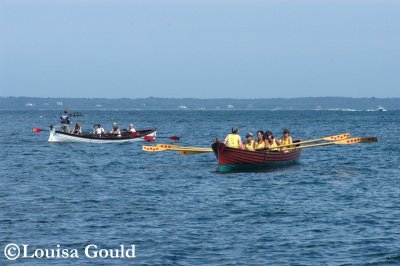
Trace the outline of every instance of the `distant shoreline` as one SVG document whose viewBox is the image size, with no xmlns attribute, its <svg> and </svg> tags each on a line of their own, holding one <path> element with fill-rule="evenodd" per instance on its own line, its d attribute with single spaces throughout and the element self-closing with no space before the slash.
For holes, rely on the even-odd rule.
<svg viewBox="0 0 400 266">
<path fill-rule="evenodd" d="M 59 110 L 67 108 L 72 111 L 95 110 L 269 110 L 273 111 L 288 110 L 312 110 L 345 111 L 367 111 L 390 110 L 400 110 L 400 98 L 377 98 L 373 97 L 369 98 L 335 97 L 317 97 L 283 98 L 237 99 L 222 98 L 218 99 L 174 98 L 159 98 L 155 97 L 143 98 L 122 98 L 118 99 L 96 98 L 52 98 L 30 97 L 0 97 L 0 110 Z"/>
</svg>

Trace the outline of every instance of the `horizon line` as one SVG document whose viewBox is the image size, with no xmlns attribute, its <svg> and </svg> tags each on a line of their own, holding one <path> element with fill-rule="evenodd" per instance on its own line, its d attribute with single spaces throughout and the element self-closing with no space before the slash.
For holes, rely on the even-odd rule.
<svg viewBox="0 0 400 266">
<path fill-rule="evenodd" d="M 153 96 L 138 98 L 134 98 L 124 97 L 118 98 L 96 97 L 59 97 L 61 96 L 53 97 L 29 96 L 0 96 L 0 98 L 28 98 L 51 99 L 100 99 L 115 100 L 128 99 L 132 100 L 155 99 L 183 99 L 206 100 L 271 100 L 282 99 L 286 100 L 297 99 L 303 99 L 308 98 L 312 99 L 317 98 L 338 98 L 361 99 L 400 99 L 400 97 L 373 97 L 375 96 L 369 97 L 362 97 L 340 96 L 313 96 L 295 97 L 287 98 L 283 97 L 261 98 L 206 98 L 184 97 L 159 97 Z"/>
</svg>

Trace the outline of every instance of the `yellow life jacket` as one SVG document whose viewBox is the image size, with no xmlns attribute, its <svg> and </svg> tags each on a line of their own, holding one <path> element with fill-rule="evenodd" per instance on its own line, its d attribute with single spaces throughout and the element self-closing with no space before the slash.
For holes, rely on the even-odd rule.
<svg viewBox="0 0 400 266">
<path fill-rule="evenodd" d="M 265 143 L 263 140 L 262 143 L 259 143 L 258 141 L 256 142 L 255 143 L 255 150 L 261 150 L 265 148 Z"/>
<path fill-rule="evenodd" d="M 250 143 L 246 142 L 245 147 L 246 150 L 252 151 L 256 150 L 254 148 L 254 145 L 255 141 L 253 140 L 252 139 Z"/>
<path fill-rule="evenodd" d="M 287 145 L 291 144 L 291 137 L 290 136 L 286 138 L 287 139 L 282 138 L 281 145 L 284 146 L 282 145 Z"/>
<path fill-rule="evenodd" d="M 275 139 L 273 139 L 273 143 L 271 145 L 269 142 L 269 150 L 274 151 L 278 150 L 278 146 Z"/>
<path fill-rule="evenodd" d="M 240 148 L 239 144 L 240 136 L 237 134 L 228 134 L 225 140 L 226 146 L 232 148 Z"/>
</svg>

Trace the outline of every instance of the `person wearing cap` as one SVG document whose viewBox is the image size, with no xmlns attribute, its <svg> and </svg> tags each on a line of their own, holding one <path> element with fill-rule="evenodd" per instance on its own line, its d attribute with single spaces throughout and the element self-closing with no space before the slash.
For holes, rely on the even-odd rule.
<svg viewBox="0 0 400 266">
<path fill-rule="evenodd" d="M 226 146 L 232 148 L 243 149 L 243 144 L 240 136 L 238 133 L 238 128 L 232 128 L 232 133 L 228 134 L 224 142 Z"/>
<path fill-rule="evenodd" d="M 253 134 L 252 133 L 248 133 L 246 136 L 246 140 L 244 144 L 245 150 L 254 151 L 255 151 L 255 142 L 253 136 Z"/>
<path fill-rule="evenodd" d="M 75 134 L 79 135 L 82 134 L 82 129 L 80 123 L 76 123 L 74 130 L 70 133 Z"/>
<path fill-rule="evenodd" d="M 71 122 L 71 113 L 70 115 L 67 109 L 66 110 L 65 108 L 63 116 L 62 114 L 59 119 L 61 124 L 61 128 L 62 132 L 65 132 L 70 133 L 70 128 L 69 126 Z"/>
<path fill-rule="evenodd" d="M 112 125 L 112 130 L 109 132 L 107 133 L 114 135 L 118 137 L 121 137 L 121 131 L 118 126 L 117 123 L 113 122 Z"/>
<path fill-rule="evenodd" d="M 266 147 L 271 151 L 277 151 L 278 149 L 278 144 L 271 131 L 267 130 L 264 135 L 265 135 L 266 143 Z"/>
<path fill-rule="evenodd" d="M 265 139 L 264 136 L 264 132 L 262 130 L 258 130 L 260 131 L 257 131 L 257 141 L 255 143 L 255 148 L 256 152 L 257 150 L 261 150 L 265 149 L 266 145 Z"/>
<path fill-rule="evenodd" d="M 281 146 L 284 146 L 289 145 L 293 143 L 290 133 L 290 130 L 286 128 L 283 131 L 283 135 L 279 143 L 277 143 Z M 280 149 L 284 149 L 286 148 L 282 148 Z"/>
</svg>

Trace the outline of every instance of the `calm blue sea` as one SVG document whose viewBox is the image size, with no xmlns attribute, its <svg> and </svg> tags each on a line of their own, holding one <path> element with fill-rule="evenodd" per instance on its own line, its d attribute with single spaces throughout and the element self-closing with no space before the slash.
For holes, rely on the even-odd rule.
<svg viewBox="0 0 400 266">
<path fill-rule="evenodd" d="M 141 151 L 142 143 L 120 144 L 48 144 L 48 132 L 31 133 L 32 127 L 46 128 L 51 124 L 58 124 L 59 111 L 0 111 L 1 134 L 0 191 L 0 264 L 23 265 L 255 265 L 363 265 L 400 264 L 400 137 L 400 111 L 374 112 L 310 111 L 86 111 L 83 116 L 73 118 L 73 122 L 81 122 L 87 131 L 95 123 L 101 123 L 108 131 L 115 120 L 124 129 L 130 121 L 138 128 L 158 127 L 158 136 L 180 135 L 180 145 L 207 147 L 218 137 L 223 139 L 233 126 L 239 126 L 241 135 L 259 130 L 271 130 L 278 137 L 284 127 L 290 128 L 294 138 L 309 139 L 349 132 L 354 136 L 378 136 L 380 143 L 326 147 L 304 150 L 300 164 L 263 172 L 222 174 L 215 173 L 216 159 L 212 153 L 183 157 L 173 152 L 149 153 Z M 3 250 L 11 243 L 28 246 L 28 256 L 36 249 L 77 249 L 80 257 L 64 259 L 27 258 L 8 261 Z M 136 259 L 86 258 L 83 250 L 88 244 L 95 244 L 99 248 L 111 249 L 134 244 Z M 169 139 L 158 139 L 162 143 Z"/>
</svg>

